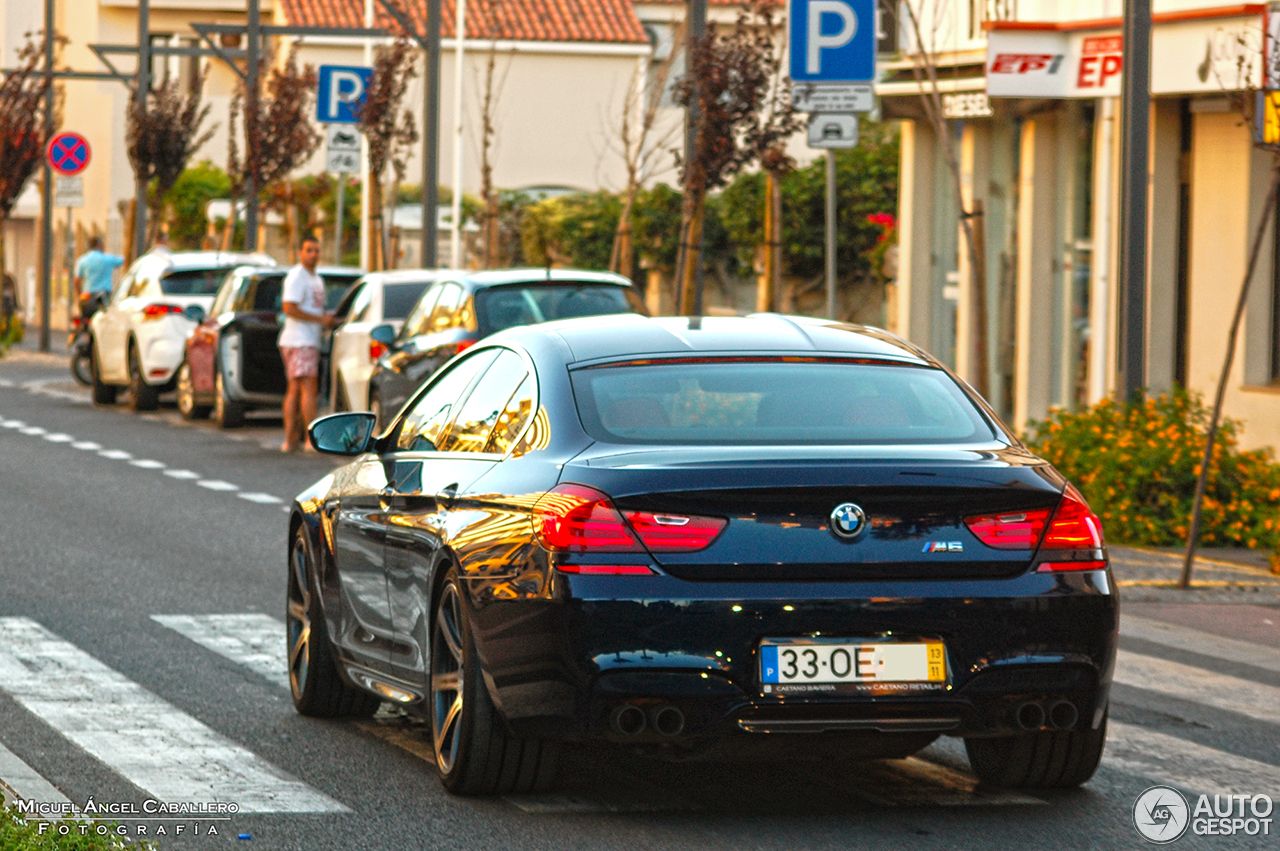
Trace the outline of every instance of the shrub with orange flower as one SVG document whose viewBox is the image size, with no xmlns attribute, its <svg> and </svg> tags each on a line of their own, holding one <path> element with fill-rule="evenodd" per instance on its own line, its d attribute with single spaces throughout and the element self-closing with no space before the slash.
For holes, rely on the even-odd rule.
<svg viewBox="0 0 1280 851">
<path fill-rule="evenodd" d="M 1175 546 L 1184 543 L 1211 413 L 1198 396 L 1179 391 L 1132 404 L 1105 400 L 1076 414 L 1056 408 L 1045 421 L 1033 423 L 1028 446 L 1052 463 L 1080 489 L 1102 521 L 1107 539 L 1117 543 Z M 1211 546 L 1242 546 L 1280 552 L 1280 468 L 1269 451 L 1242 451 L 1237 444 L 1241 423 L 1225 418 L 1219 429 L 1203 507 L 1201 544 Z"/>
</svg>

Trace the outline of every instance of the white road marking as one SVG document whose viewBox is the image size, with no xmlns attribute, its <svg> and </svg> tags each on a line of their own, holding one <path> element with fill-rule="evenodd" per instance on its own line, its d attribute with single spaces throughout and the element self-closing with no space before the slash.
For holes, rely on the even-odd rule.
<svg viewBox="0 0 1280 851">
<path fill-rule="evenodd" d="M 1115 682 L 1242 715 L 1257 720 L 1280 725 L 1280 688 L 1218 673 L 1192 666 L 1127 651 L 1121 649 L 1117 655 Z"/>
<path fill-rule="evenodd" d="M 70 806 L 71 802 L 66 796 L 15 754 L 0 744 L 0 781 L 19 797 L 25 800 L 62 806 Z"/>
<path fill-rule="evenodd" d="M 36 426 L 31 426 L 19 429 L 20 433 L 35 436 L 46 434 L 46 429 Z"/>
<path fill-rule="evenodd" d="M 283 621 L 264 614 L 244 614 L 178 615 L 151 615 L 153 620 L 170 629 L 236 663 L 241 664 L 274 683 L 285 688 L 289 688 L 286 647 L 286 627 Z"/>
<path fill-rule="evenodd" d="M 102 445 L 92 441 L 80 441 L 71 444 L 72 448 L 84 451 L 96 451 L 102 449 Z"/>
<path fill-rule="evenodd" d="M 0 387 L 7 388 L 11 388 L 15 386 L 14 382 L 8 379 L 0 379 Z"/>
<path fill-rule="evenodd" d="M 69 443 L 75 440 L 73 436 L 63 433 L 56 433 L 54 434 L 46 434 L 44 437 L 45 440 L 53 443 Z"/>
<path fill-rule="evenodd" d="M 1139 726 L 1112 721 L 1108 725 L 1108 735 L 1102 767 L 1152 779 L 1185 790 L 1189 789 L 1207 793 L 1255 794 L 1280 789 L 1280 767 L 1233 754 Z"/>
<path fill-rule="evenodd" d="M 201 474 L 189 470 L 183 469 L 173 470 L 175 469 L 169 469 L 164 471 L 164 475 L 177 479 L 184 480 L 191 480 L 201 478 Z"/>
<path fill-rule="evenodd" d="M 162 462 L 150 459 L 131 460 L 129 463 L 133 466 L 144 469 L 163 469 L 166 465 Z"/>
<path fill-rule="evenodd" d="M 255 503 L 264 504 L 277 504 L 283 501 L 276 496 L 264 493 L 246 493 L 242 492 L 237 494 L 238 497 Z"/>
<path fill-rule="evenodd" d="M 1128 615 L 1121 615 L 1121 637 L 1132 637 L 1203 655 L 1274 671 L 1280 672 L 1280 650 L 1253 643 L 1231 639 L 1159 621 Z"/>
<path fill-rule="evenodd" d="M 215 491 L 226 492 L 239 490 L 238 486 L 222 480 L 201 480 L 196 482 L 197 485 Z"/>
<path fill-rule="evenodd" d="M 133 457 L 131 453 L 121 450 L 105 450 L 97 453 L 102 457 L 114 460 L 126 460 Z"/>
<path fill-rule="evenodd" d="M 4 428 L 15 429 L 19 429 L 25 426 L 24 422 L 20 420 L 6 420 L 2 424 Z"/>
<path fill-rule="evenodd" d="M 176 708 L 27 617 L 0 618 L 0 687 L 46 724 L 160 801 L 237 802 L 240 812 L 346 812 L 348 808 L 289 775 Z"/>
</svg>

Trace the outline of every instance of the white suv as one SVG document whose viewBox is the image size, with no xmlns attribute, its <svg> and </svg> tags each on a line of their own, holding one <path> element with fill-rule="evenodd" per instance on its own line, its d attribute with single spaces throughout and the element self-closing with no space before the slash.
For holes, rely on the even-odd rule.
<svg viewBox="0 0 1280 851">
<path fill-rule="evenodd" d="M 230 271 L 241 264 L 276 265 L 273 259 L 263 254 L 235 252 L 154 252 L 141 256 L 125 273 L 107 305 L 92 317 L 93 400 L 98 404 L 113 404 L 120 389 L 128 386 L 134 410 L 151 410 L 157 407 L 159 393 L 172 389 L 174 374 L 184 357 L 186 339 L 211 306 L 219 286 Z"/>
</svg>

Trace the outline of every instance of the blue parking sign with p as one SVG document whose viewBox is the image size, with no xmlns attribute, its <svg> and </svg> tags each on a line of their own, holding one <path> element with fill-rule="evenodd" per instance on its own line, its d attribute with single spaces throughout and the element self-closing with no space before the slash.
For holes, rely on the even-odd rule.
<svg viewBox="0 0 1280 851">
<path fill-rule="evenodd" d="M 790 0 L 788 20 L 791 80 L 801 82 L 870 82 L 875 78 L 876 48 L 875 0 Z"/>
<path fill-rule="evenodd" d="M 317 99 L 317 121 L 322 124 L 335 123 L 358 123 L 357 110 L 366 98 L 368 81 L 373 71 L 369 67 L 324 65 L 319 67 Z"/>
</svg>

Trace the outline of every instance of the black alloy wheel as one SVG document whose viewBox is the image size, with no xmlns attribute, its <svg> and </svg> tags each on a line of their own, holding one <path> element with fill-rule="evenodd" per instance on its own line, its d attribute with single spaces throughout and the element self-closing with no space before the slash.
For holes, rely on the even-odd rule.
<svg viewBox="0 0 1280 851">
<path fill-rule="evenodd" d="M 83 386 L 93 386 L 93 363 L 90 348 L 86 346 L 75 346 L 72 351 L 70 366 L 72 374 L 76 381 Z"/>
<path fill-rule="evenodd" d="M 375 713 L 381 702 L 378 698 L 355 688 L 343 681 L 335 663 L 319 598 L 318 584 L 314 579 L 309 547 L 304 528 L 300 527 L 295 534 L 289 554 L 289 570 L 287 589 L 286 631 L 290 688 L 296 710 L 303 715 L 313 717 L 368 717 Z"/>
<path fill-rule="evenodd" d="M 1107 719 L 1105 713 L 1098 730 L 1041 730 L 1000 737 L 965 738 L 966 751 L 973 771 L 983 783 L 994 787 L 1023 789 L 1074 788 L 1089 780 L 1097 769 L 1105 746 Z"/>
<path fill-rule="evenodd" d="M 106 384 L 102 379 L 95 341 L 90 340 L 92 387 L 92 398 L 95 405 L 114 405 L 117 400 L 118 390 L 117 386 Z"/>
<path fill-rule="evenodd" d="M 184 419 L 191 420 L 204 419 L 208 417 L 212 406 L 195 403 L 195 394 L 190 364 L 185 358 L 178 371 L 176 381 L 176 392 L 177 406 Z"/>
<path fill-rule="evenodd" d="M 215 368 L 215 383 L 214 404 L 212 408 L 212 417 L 216 424 L 223 429 L 239 428 L 245 425 L 246 406 L 228 399 L 223 376 L 220 368 Z"/>
<path fill-rule="evenodd" d="M 508 732 L 490 697 L 479 666 L 471 626 L 463 605 L 457 568 L 451 567 L 436 597 L 430 653 L 430 677 L 429 706 L 437 772 L 446 790 L 459 795 L 488 795 L 546 791 L 555 781 L 558 751 L 556 742 L 517 737 Z"/>
<path fill-rule="evenodd" d="M 128 363 L 130 382 L 130 407 L 135 411 L 152 411 L 158 409 L 159 399 L 159 388 L 147 383 L 144 375 L 141 360 L 136 341 L 130 341 L 128 353 Z"/>
</svg>

